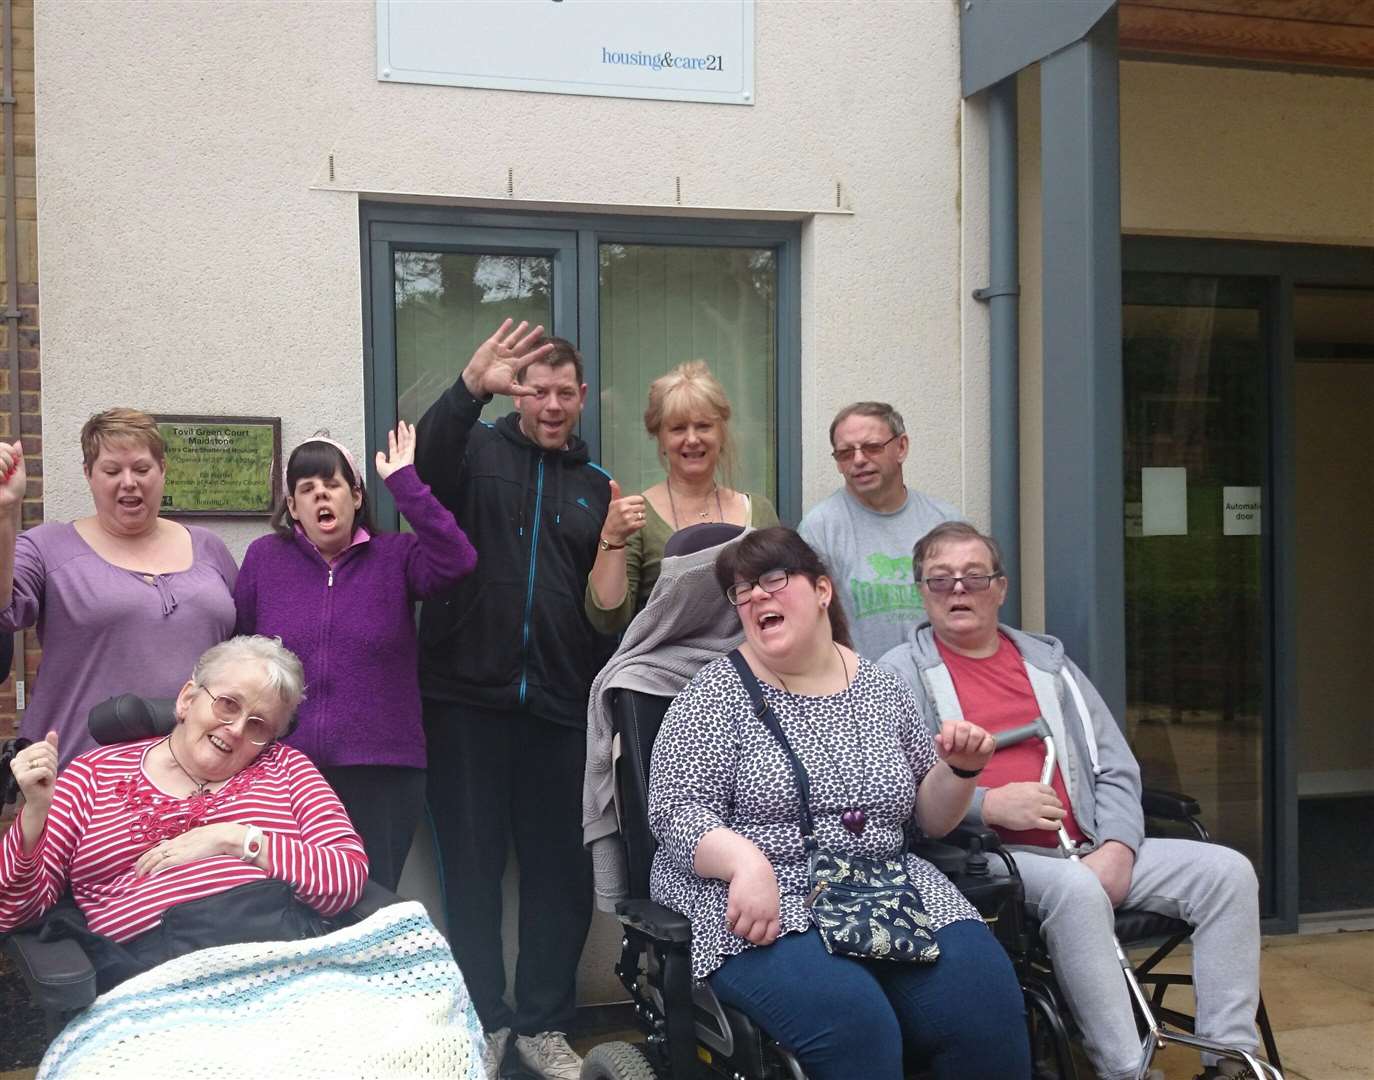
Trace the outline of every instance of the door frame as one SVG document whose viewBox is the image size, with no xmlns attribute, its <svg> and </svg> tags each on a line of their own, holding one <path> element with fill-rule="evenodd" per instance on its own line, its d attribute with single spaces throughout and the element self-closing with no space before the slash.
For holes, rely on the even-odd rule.
<svg viewBox="0 0 1374 1080">
<path fill-rule="evenodd" d="M 1269 283 L 1265 332 L 1270 368 L 1269 442 L 1264 513 L 1265 523 L 1264 578 L 1270 600 L 1265 630 L 1267 664 L 1264 793 L 1264 872 L 1273 914 L 1261 920 L 1264 932 L 1292 932 L 1298 929 L 1299 880 L 1298 861 L 1298 706 L 1296 664 L 1296 567 L 1292 558 L 1296 535 L 1296 476 L 1294 294 L 1298 287 L 1374 287 L 1374 248 L 1364 248 L 1124 235 L 1122 271 L 1257 277 Z"/>
</svg>

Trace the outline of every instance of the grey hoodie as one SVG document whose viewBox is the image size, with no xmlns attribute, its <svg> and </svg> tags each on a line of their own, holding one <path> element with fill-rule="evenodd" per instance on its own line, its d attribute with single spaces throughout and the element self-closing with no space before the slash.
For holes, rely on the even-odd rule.
<svg viewBox="0 0 1374 1080">
<path fill-rule="evenodd" d="M 1033 634 L 1002 625 L 999 629 L 1012 641 L 1022 658 L 1041 713 L 1053 732 L 1060 766 L 1075 819 L 1094 847 L 1113 839 L 1137 851 L 1144 834 L 1139 767 L 1120 728 L 1091 682 L 1064 654 L 1062 643 L 1051 636 Z M 938 650 L 930 621 L 918 623 L 904 643 L 888 651 L 878 662 L 901 677 L 911 687 L 931 732 L 937 732 L 944 721 L 964 719 L 948 670 Z M 965 820 L 982 827 L 982 804 L 989 789 L 979 786 Z M 1088 713 L 1086 723 L 1077 702 L 1082 701 Z"/>
</svg>

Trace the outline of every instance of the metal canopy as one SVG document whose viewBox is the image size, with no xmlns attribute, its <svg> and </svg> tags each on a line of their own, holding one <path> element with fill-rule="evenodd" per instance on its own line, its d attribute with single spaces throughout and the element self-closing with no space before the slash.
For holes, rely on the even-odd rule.
<svg viewBox="0 0 1374 1080">
<path fill-rule="evenodd" d="M 1116 0 L 963 0 L 961 7 L 961 30 L 960 39 L 962 96 L 967 97 L 983 90 L 1083 38 L 1116 5 Z"/>
</svg>

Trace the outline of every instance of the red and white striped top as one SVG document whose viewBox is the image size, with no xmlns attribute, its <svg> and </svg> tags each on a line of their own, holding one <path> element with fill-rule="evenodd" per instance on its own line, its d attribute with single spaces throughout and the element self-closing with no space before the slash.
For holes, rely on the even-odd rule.
<svg viewBox="0 0 1374 1080">
<path fill-rule="evenodd" d="M 91 931 L 125 942 L 157 925 L 167 908 L 269 876 L 293 885 L 298 899 L 326 916 L 350 908 L 362 894 L 369 869 L 362 843 L 337 796 L 304 754 L 278 743 L 215 792 L 183 798 L 169 796 L 150 781 L 142 768 L 145 754 L 159 739 L 151 739 L 99 748 L 80 755 L 59 774 L 45 828 L 32 854 L 22 854 L 22 812 L 0 843 L 0 932 L 35 920 L 60 898 L 68 886 Z M 268 871 L 233 855 L 215 855 L 137 879 L 132 869 L 142 853 L 160 841 L 199 826 L 226 822 L 257 825 L 265 831 Z"/>
</svg>

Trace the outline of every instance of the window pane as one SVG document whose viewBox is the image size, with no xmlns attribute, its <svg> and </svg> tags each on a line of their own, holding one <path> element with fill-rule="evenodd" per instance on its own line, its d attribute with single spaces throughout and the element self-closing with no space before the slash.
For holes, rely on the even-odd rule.
<svg viewBox="0 0 1374 1080">
<path fill-rule="evenodd" d="M 550 326 L 552 322 L 552 261 L 549 257 L 416 251 L 395 252 L 395 310 L 398 417 L 414 423 L 445 388 L 453 384 L 475 348 L 507 317 Z M 482 412 L 487 419 L 505 414 L 514 407 L 504 395 L 491 401 Z"/>
<path fill-rule="evenodd" d="M 1124 310 L 1125 490 L 1126 512 L 1125 544 L 1128 731 L 1147 785 L 1187 792 L 1200 800 L 1208 827 L 1217 839 L 1241 850 L 1263 869 L 1267 606 L 1263 527 L 1268 448 L 1268 359 L 1263 330 L 1263 291 L 1248 280 L 1127 273 Z"/>
<path fill-rule="evenodd" d="M 776 504 L 776 324 L 777 260 L 773 249 L 600 244 L 599 274 L 602 462 L 627 493 L 641 491 L 664 478 L 655 443 L 645 431 L 642 420 L 650 382 L 685 360 L 703 359 L 723 385 L 732 404 L 731 432 L 736 446 L 735 471 L 726 482 L 740 490 L 763 493 Z"/>
</svg>

